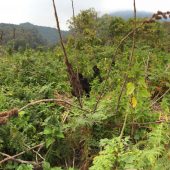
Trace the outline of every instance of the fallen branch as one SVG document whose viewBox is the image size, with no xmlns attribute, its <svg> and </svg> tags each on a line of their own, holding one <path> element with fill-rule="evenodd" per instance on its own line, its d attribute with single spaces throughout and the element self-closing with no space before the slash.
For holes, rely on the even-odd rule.
<svg viewBox="0 0 170 170">
<path fill-rule="evenodd" d="M 28 107 L 36 105 L 41 103 L 54 102 L 62 102 L 76 108 L 80 110 L 85 112 L 89 112 L 89 113 L 92 111 L 87 110 L 75 105 L 71 104 L 71 103 L 64 100 L 58 99 L 44 99 L 40 100 L 34 101 L 26 105 L 20 109 L 19 108 L 19 112 L 27 108 Z"/>
<path fill-rule="evenodd" d="M 37 163 L 33 161 L 27 161 L 19 159 L 16 159 L 9 155 L 1 152 L 0 153 L 2 156 L 5 156 L 10 160 L 23 164 L 32 164 L 34 166 L 38 166 L 42 163 Z"/>
<path fill-rule="evenodd" d="M 61 103 L 59 104 L 64 103 L 71 106 L 76 108 L 84 112 L 91 113 L 91 111 L 89 110 L 84 109 L 78 106 L 71 104 L 71 103 L 64 100 L 58 99 L 43 99 L 41 100 L 34 101 L 30 103 L 29 103 L 21 108 L 19 109 L 15 109 L 17 108 L 4 112 L 0 112 L 0 125 L 2 125 L 6 124 L 10 117 L 14 116 L 18 116 L 18 113 L 24 110 L 29 107 L 39 104 L 43 103 L 52 102 Z"/>
<path fill-rule="evenodd" d="M 44 143 L 40 143 L 42 144 L 39 144 L 26 150 L 19 153 L 13 156 L 11 156 L 1 152 L 0 153 L 2 156 L 6 156 L 6 158 L 0 161 L 0 166 L 3 162 L 4 163 L 10 160 L 17 160 L 14 158 L 16 158 L 26 153 L 27 152 L 39 147 L 41 147 L 45 144 Z M 28 162 L 27 160 L 26 162 Z"/>
</svg>

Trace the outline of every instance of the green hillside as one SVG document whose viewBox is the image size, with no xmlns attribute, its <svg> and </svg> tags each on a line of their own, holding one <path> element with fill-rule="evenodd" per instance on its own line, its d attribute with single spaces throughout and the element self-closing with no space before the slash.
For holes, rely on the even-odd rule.
<svg viewBox="0 0 170 170">
<path fill-rule="evenodd" d="M 41 26 L 34 25 L 30 23 L 23 23 L 19 25 L 22 27 L 28 29 L 28 28 L 31 29 L 36 29 L 38 32 L 42 37 L 42 38 L 46 40 L 48 44 L 53 45 L 57 43 L 59 39 L 59 37 L 56 29 L 54 28 L 49 27 Z M 62 31 L 62 36 L 64 37 L 68 35 L 68 31 Z"/>
<path fill-rule="evenodd" d="M 44 46 L 48 46 L 55 45 L 58 41 L 59 39 L 58 34 L 56 29 L 54 28 L 39 26 L 34 25 L 29 23 L 25 23 L 18 25 L 1 23 L 0 26 L 0 43 L 3 45 L 11 43 L 13 41 L 15 41 L 15 49 L 18 50 L 18 48 L 26 48 L 26 46 L 28 47 L 35 48 L 42 45 Z M 68 33 L 67 31 L 62 31 L 63 38 L 64 37 L 66 37 Z"/>
</svg>

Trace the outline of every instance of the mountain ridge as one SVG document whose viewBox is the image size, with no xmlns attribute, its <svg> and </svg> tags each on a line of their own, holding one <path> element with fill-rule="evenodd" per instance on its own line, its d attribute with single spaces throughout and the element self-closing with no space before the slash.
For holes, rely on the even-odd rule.
<svg viewBox="0 0 170 170">
<path fill-rule="evenodd" d="M 133 17 L 134 13 L 132 10 L 124 10 L 120 11 L 110 12 L 109 15 L 114 16 L 121 17 L 125 19 L 128 19 Z M 140 18 L 151 17 L 153 13 L 152 12 L 142 11 L 137 11 L 136 13 L 138 18 Z"/>
<path fill-rule="evenodd" d="M 10 30 L 10 28 L 12 33 L 12 29 L 21 30 L 25 30 L 25 32 L 33 30 L 35 31 L 33 32 L 37 32 L 46 43 L 51 46 L 52 45 L 56 44 L 59 40 L 59 36 L 57 32 L 57 29 L 55 28 L 50 27 L 46 26 L 42 26 L 31 24 L 33 23 L 26 22 L 24 23 L 17 24 L 5 23 L 0 23 L 0 31 L 5 33 L 7 31 L 5 30 Z M 62 35 L 63 37 L 67 36 L 68 32 L 68 31 L 61 30 Z"/>
</svg>

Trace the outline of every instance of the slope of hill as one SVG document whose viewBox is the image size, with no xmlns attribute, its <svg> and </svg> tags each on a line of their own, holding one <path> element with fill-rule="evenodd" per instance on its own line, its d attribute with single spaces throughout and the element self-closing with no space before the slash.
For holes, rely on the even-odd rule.
<svg viewBox="0 0 170 170">
<path fill-rule="evenodd" d="M 6 44 L 12 40 L 15 39 L 16 42 L 20 42 L 18 43 L 21 44 L 25 46 L 26 46 L 27 43 L 30 47 L 35 47 L 39 45 L 53 45 L 57 43 L 59 39 L 59 37 L 56 29 L 54 28 L 47 27 L 34 25 L 30 23 L 26 22 L 28 23 L 23 23 L 19 25 L 12 24 L 0 23 L 0 38 L 1 44 Z M 62 31 L 63 38 L 64 37 L 68 34 L 68 31 Z"/>
<path fill-rule="evenodd" d="M 0 43 L 1 45 L 5 45 L 7 44 L 12 47 L 12 45 L 14 50 L 24 49 L 28 47 L 33 48 L 35 48 L 41 45 L 46 45 L 47 43 L 47 42 L 40 34 L 37 29 L 24 28 L 20 26 L 12 24 L 8 24 L 2 23 L 0 25 Z"/>
<path fill-rule="evenodd" d="M 58 42 L 59 38 L 58 33 L 57 33 L 55 28 L 48 27 L 42 26 L 33 25 L 33 24 L 26 22 L 28 23 L 23 23 L 18 26 L 20 26 L 24 28 L 31 29 L 37 29 L 39 33 L 42 37 L 42 38 L 46 40 L 48 44 L 52 45 Z M 62 31 L 63 38 L 64 37 L 68 34 L 68 31 Z"/>
</svg>

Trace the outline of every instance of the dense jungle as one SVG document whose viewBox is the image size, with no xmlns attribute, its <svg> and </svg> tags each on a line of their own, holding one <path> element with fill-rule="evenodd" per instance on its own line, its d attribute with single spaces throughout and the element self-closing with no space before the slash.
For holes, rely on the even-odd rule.
<svg viewBox="0 0 170 170">
<path fill-rule="evenodd" d="M 134 9 L 134 17 L 126 19 L 105 14 L 100 17 L 93 7 L 70 17 L 69 24 L 69 31 L 64 35 L 60 32 L 59 22 L 60 18 L 56 15 L 58 42 L 50 46 L 35 29 L 26 29 L 19 27 L 0 27 L 0 149 L 0 170 L 79 170 L 170 170 L 170 47 L 170 11 L 157 11 L 149 18 L 136 18 Z"/>
</svg>

